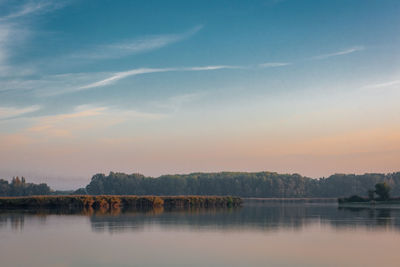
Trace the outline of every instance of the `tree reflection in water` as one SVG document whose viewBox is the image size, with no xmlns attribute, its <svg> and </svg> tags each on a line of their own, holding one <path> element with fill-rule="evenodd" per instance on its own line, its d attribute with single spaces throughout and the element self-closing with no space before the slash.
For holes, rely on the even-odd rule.
<svg viewBox="0 0 400 267">
<path fill-rule="evenodd" d="M 34 220 L 45 225 L 47 217 L 60 215 L 67 216 L 80 216 L 89 218 L 91 229 L 95 232 L 110 232 L 114 233 L 128 231 L 139 231 L 145 227 L 151 227 L 155 226 L 169 229 L 184 228 L 197 231 L 215 229 L 224 231 L 237 230 L 276 231 L 283 229 L 300 230 L 310 224 L 316 224 L 327 225 L 339 229 L 354 229 L 362 227 L 374 230 L 390 229 L 400 230 L 400 207 L 387 207 L 383 208 L 375 207 L 346 208 L 338 207 L 334 204 L 305 203 L 301 204 L 291 203 L 273 203 L 253 204 L 249 203 L 240 208 L 222 209 L 174 209 L 166 210 L 162 208 L 142 210 L 101 209 L 69 210 L 16 210 L 0 211 L 0 228 L 8 227 L 13 230 L 22 230 L 24 225 Z"/>
</svg>

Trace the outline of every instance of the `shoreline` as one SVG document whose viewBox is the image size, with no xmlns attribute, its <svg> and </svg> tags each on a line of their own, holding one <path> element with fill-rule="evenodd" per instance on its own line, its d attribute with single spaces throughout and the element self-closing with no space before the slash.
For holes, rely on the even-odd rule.
<svg viewBox="0 0 400 267">
<path fill-rule="evenodd" d="M 147 196 L 125 195 L 76 195 L 66 196 L 60 195 L 58 196 L 33 196 L 11 197 L 0 197 L 0 209 L 7 209 L 30 208 L 47 208 L 98 209 L 129 208 L 153 208 L 162 207 L 166 208 L 185 207 L 199 207 L 203 208 L 220 207 L 237 207 L 242 205 L 242 199 L 238 197 L 224 196 Z"/>
<path fill-rule="evenodd" d="M 377 206 L 381 207 L 386 206 L 400 206 L 400 201 L 398 200 L 394 200 L 396 201 L 379 201 L 361 202 L 338 202 L 338 206 L 341 207 L 360 207 L 358 206 L 367 207 L 373 207 Z"/>
<path fill-rule="evenodd" d="M 333 197 L 326 197 L 328 198 L 318 197 L 313 198 L 311 197 L 303 197 L 299 198 L 291 197 L 281 197 L 283 198 L 277 197 L 266 198 L 252 197 L 242 197 L 243 202 L 263 202 L 278 203 L 282 202 L 289 203 L 337 203 L 337 198 Z"/>
</svg>

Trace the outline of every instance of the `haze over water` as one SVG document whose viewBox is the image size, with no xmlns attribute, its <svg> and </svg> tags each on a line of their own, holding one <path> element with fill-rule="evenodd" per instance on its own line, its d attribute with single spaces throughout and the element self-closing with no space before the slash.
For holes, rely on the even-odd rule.
<svg viewBox="0 0 400 267">
<path fill-rule="evenodd" d="M 336 204 L 320 204 L 266 203 L 262 204 L 246 204 L 243 208 L 227 210 L 158 211 L 84 214 L 80 213 L 63 214 L 59 211 L 46 212 L 30 211 L 3 211 L 0 215 L 0 250 L 1 266 L 204 266 L 397 266 L 400 261 L 398 250 L 400 243 L 400 207 L 382 208 L 371 209 L 367 208 L 339 209 Z"/>
</svg>

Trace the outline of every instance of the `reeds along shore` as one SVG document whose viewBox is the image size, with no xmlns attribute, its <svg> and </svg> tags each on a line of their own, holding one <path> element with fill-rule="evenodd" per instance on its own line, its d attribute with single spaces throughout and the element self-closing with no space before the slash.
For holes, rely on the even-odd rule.
<svg viewBox="0 0 400 267">
<path fill-rule="evenodd" d="M 240 206 L 242 202 L 242 199 L 238 197 L 224 196 L 131 196 L 109 195 L 87 196 L 89 195 L 76 195 L 72 196 L 40 196 L 18 197 L 0 197 L 0 208 L 71 208 L 77 209 L 82 208 L 102 209 L 123 208 L 149 208 L 162 207 L 166 208 L 185 207 L 199 207 L 203 208 L 214 207 L 233 207 Z"/>
</svg>

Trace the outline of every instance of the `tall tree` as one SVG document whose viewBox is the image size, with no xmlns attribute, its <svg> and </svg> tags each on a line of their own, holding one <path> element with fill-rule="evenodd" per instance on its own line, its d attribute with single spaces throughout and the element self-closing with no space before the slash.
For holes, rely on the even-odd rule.
<svg viewBox="0 0 400 267">
<path fill-rule="evenodd" d="M 391 189 L 389 185 L 385 182 L 381 183 L 377 183 L 375 186 L 375 193 L 378 195 L 379 199 L 384 200 L 388 200 L 390 198 L 390 194 L 389 194 Z"/>
</svg>

